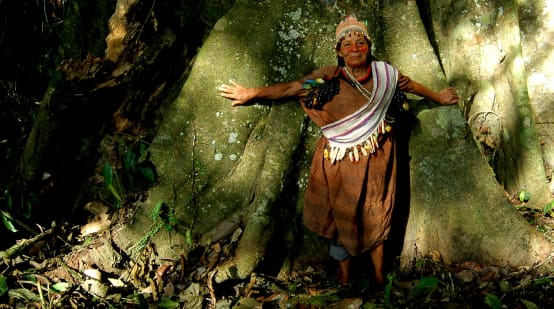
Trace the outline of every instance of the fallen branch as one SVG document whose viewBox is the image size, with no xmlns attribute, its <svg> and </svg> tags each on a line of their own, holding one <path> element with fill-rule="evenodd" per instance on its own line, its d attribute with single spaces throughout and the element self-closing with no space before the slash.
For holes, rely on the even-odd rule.
<svg viewBox="0 0 554 309">
<path fill-rule="evenodd" d="M 50 230 L 45 231 L 29 239 L 20 240 L 20 241 L 11 247 L 4 251 L 0 251 L 0 259 L 11 259 L 17 256 L 28 249 L 33 245 L 44 238 L 44 237 L 48 236 L 52 234 L 52 229 L 48 229 Z"/>
</svg>

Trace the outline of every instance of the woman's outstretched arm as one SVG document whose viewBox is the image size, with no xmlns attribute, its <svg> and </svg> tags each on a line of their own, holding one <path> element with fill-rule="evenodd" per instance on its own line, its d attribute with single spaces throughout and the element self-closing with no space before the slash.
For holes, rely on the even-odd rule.
<svg viewBox="0 0 554 309">
<path fill-rule="evenodd" d="M 421 84 L 404 76 L 402 76 L 399 82 L 399 85 L 402 91 L 409 93 L 415 94 L 419 96 L 424 97 L 439 103 L 443 105 L 449 105 L 458 103 L 459 97 L 455 89 L 451 87 L 444 88 L 440 92 L 436 92 Z"/>
<path fill-rule="evenodd" d="M 263 87 L 256 87 L 252 88 L 246 87 L 231 80 L 228 84 L 223 84 L 217 88 L 220 92 L 220 95 L 231 100 L 233 106 L 242 105 L 254 99 L 268 99 L 273 100 L 280 99 L 302 95 L 304 92 L 301 82 L 295 81 L 275 84 Z"/>
</svg>

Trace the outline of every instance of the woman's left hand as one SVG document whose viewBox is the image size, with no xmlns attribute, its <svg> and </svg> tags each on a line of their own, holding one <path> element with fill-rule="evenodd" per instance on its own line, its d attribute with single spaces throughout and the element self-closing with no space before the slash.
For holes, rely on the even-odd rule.
<svg viewBox="0 0 554 309">
<path fill-rule="evenodd" d="M 443 104 L 444 105 L 450 105 L 458 103 L 459 99 L 459 97 L 456 91 L 453 87 L 449 87 L 440 91 L 439 96 L 439 103 Z"/>
</svg>

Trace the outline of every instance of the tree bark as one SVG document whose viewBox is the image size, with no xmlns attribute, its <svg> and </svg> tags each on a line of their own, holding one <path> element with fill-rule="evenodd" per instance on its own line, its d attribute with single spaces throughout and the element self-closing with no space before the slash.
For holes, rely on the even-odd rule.
<svg viewBox="0 0 554 309">
<path fill-rule="evenodd" d="M 299 226 L 302 201 L 315 141 L 319 136 L 318 128 L 308 121 L 297 102 L 255 102 L 249 106 L 231 108 L 230 102 L 218 95 L 217 86 L 232 79 L 251 87 L 298 78 L 323 65 L 335 63 L 334 28 L 345 14 L 354 13 L 362 20 L 367 18 L 377 57 L 389 61 L 404 73 L 434 89 L 454 84 L 463 98 L 458 106 L 444 108 L 411 97 L 414 107 L 405 120 L 406 136 L 402 136 L 399 202 L 394 238 L 405 262 L 438 251 L 447 264 L 474 258 L 490 264 L 530 265 L 545 259 L 553 246 L 527 224 L 507 202 L 506 194 L 520 188 L 532 188 L 534 208 L 550 198 L 540 160 L 540 150 L 528 101 L 519 39 L 511 42 L 508 35 L 517 31 L 517 5 L 512 2 L 482 8 L 472 1 L 453 1 L 449 7 L 437 2 L 426 6 L 419 0 L 318 3 L 303 1 L 239 1 L 216 23 L 196 55 L 186 37 L 204 34 L 198 24 L 189 21 L 204 5 L 152 3 L 119 0 L 113 8 L 107 2 L 99 6 L 112 15 L 90 25 L 94 29 L 109 24 L 105 54 L 89 54 L 81 51 L 98 50 L 98 44 L 66 44 L 77 48 L 62 51 L 61 78 L 52 81 L 22 159 L 18 176 L 26 182 L 38 182 L 43 171 L 54 170 L 59 183 L 70 184 L 69 190 L 89 186 L 102 187 L 101 181 L 87 182 L 101 177 L 101 167 L 108 161 L 121 173 L 123 148 L 146 141 L 159 177 L 157 185 L 149 190 L 129 222 L 120 222 L 112 229 L 113 251 L 135 257 L 145 243 L 154 242 L 159 257 L 169 258 L 189 254 L 194 247 L 208 245 L 233 232 L 243 230 L 233 259 L 221 264 L 214 279 L 219 282 L 234 278 L 245 278 L 262 263 L 277 242 L 287 242 L 283 260 L 326 255 L 318 240 Z M 499 129 L 489 133 L 498 140 L 495 160 L 501 161 L 492 171 L 473 139 L 471 115 L 491 111 L 505 119 Z M 82 192 L 81 197 L 69 196 L 66 202 L 77 208 L 95 197 Z M 81 34 L 91 33 L 83 20 L 68 23 L 68 29 L 85 29 Z M 155 214 L 160 205 L 176 219 L 176 223 Z M 471 22 L 483 16 L 496 16 L 494 20 Z M 76 17 L 83 8 L 77 6 L 69 14 Z M 189 72 L 186 67 L 194 54 L 194 64 Z M 55 164 L 47 161 L 61 153 Z M 474 20 L 462 15 L 466 8 Z M 83 165 L 91 169 L 76 173 Z M 70 35 L 70 43 L 80 36 Z M 302 252 L 294 251 L 302 243 Z"/>
<path fill-rule="evenodd" d="M 508 194 L 515 194 L 522 189 L 532 192 L 532 199 L 527 203 L 528 207 L 541 209 L 553 199 L 549 186 L 536 125 L 534 121 L 533 105 L 540 102 L 531 102 L 529 98 L 522 50 L 526 44 L 520 40 L 520 21 L 518 11 L 525 10 L 525 5 L 520 6 L 516 1 L 511 1 L 481 5 L 474 3 L 455 1 L 448 2 L 434 1 L 429 3 L 430 21 L 439 51 L 448 61 L 443 62 L 446 74 L 455 86 L 462 91 L 467 99 L 463 102 L 462 107 L 479 146 L 488 159 L 498 179 Z M 485 131 L 490 142 L 478 139 Z M 467 18 L 449 18 L 463 15 Z M 533 32 L 524 35 L 534 36 Z M 543 2 L 536 0 L 536 5 Z"/>
</svg>

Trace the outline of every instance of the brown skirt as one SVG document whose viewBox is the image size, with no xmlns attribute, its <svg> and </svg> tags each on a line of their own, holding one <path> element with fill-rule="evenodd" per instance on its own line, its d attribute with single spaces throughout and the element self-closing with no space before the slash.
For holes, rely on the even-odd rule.
<svg viewBox="0 0 554 309">
<path fill-rule="evenodd" d="M 347 158 L 333 164 L 323 156 L 324 149 L 327 144 L 327 139 L 322 136 L 319 141 L 313 158 L 304 204 L 303 222 L 307 228 L 324 237 L 332 240 L 336 240 L 352 255 L 358 255 L 377 246 L 387 239 L 390 229 L 396 186 L 396 167 L 397 169 L 395 142 L 394 136 L 390 133 L 379 137 L 379 147 L 376 152 L 367 156 L 361 155 L 359 162 L 352 162 Z"/>
</svg>

